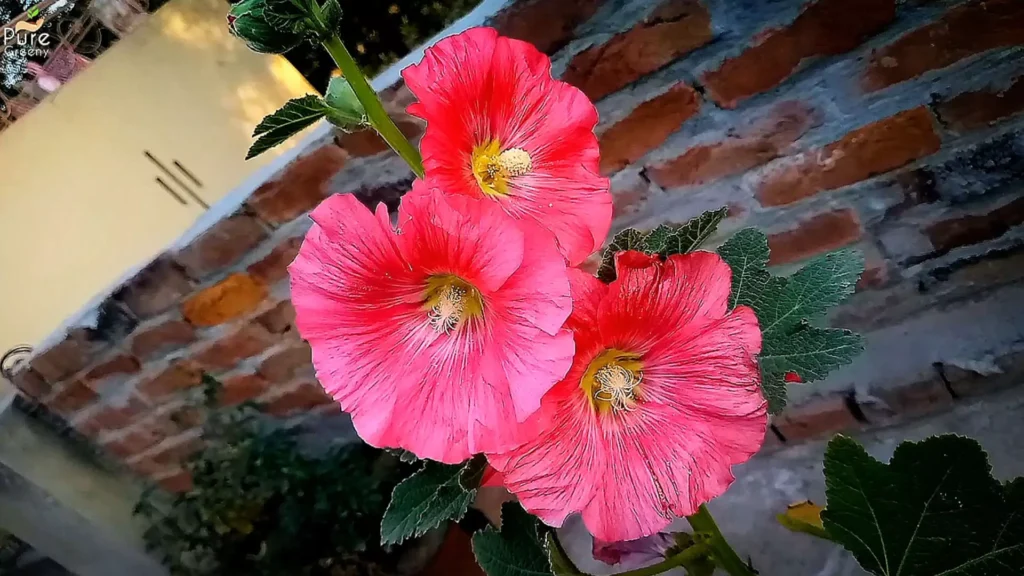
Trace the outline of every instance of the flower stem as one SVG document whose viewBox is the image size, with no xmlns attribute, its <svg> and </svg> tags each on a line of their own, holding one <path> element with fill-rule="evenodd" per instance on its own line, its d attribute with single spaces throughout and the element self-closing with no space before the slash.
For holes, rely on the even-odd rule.
<svg viewBox="0 0 1024 576">
<path fill-rule="evenodd" d="M 754 576 L 754 573 L 735 551 L 723 536 L 710 512 L 705 505 L 701 505 L 696 514 L 686 517 L 696 533 L 702 533 L 708 537 L 707 543 L 710 547 L 712 560 L 732 576 Z"/>
<path fill-rule="evenodd" d="M 422 159 L 419 152 L 402 133 L 385 110 L 381 101 L 360 70 L 357 64 L 338 36 L 335 34 L 323 42 L 323 46 L 331 56 L 352 88 L 356 96 L 364 108 L 373 127 L 398 155 L 403 158 L 418 177 L 422 177 L 424 173 Z"/>
<path fill-rule="evenodd" d="M 709 552 L 710 548 L 708 544 L 704 543 L 697 543 L 687 548 L 678 554 L 665 559 L 661 562 L 649 566 L 615 574 L 614 576 L 654 576 L 663 573 L 699 558 Z"/>
</svg>

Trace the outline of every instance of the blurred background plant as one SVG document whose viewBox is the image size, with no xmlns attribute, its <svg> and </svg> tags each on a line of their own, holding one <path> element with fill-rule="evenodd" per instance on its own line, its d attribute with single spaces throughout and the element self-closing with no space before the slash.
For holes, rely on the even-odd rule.
<svg viewBox="0 0 1024 576">
<path fill-rule="evenodd" d="M 380 523 L 394 485 L 411 473 L 411 466 L 385 452 L 360 443 L 332 447 L 319 454 L 312 453 L 301 442 L 295 428 L 283 428 L 266 420 L 253 403 L 227 408 L 215 408 L 220 384 L 207 377 L 204 398 L 210 411 L 203 429 L 204 448 L 190 458 L 185 467 L 193 476 L 193 489 L 172 498 L 158 489 L 145 492 L 135 511 L 151 523 L 144 536 L 148 547 L 159 555 L 174 575 L 191 576 L 242 574 L 257 576 L 379 576 L 408 573 L 416 569 L 417 552 L 432 543 L 423 540 L 394 550 L 379 546 Z"/>
</svg>

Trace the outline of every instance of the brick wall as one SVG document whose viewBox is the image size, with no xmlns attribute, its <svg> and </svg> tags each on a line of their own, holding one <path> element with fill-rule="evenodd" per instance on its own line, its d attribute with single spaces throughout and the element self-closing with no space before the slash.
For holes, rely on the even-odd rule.
<svg viewBox="0 0 1024 576">
<path fill-rule="evenodd" d="M 794 406 L 775 420 L 769 443 L 792 442 L 831 431 L 915 416 L 1014 380 L 1024 369 L 1024 290 L 1024 4 L 1017 0 L 661 0 L 520 0 L 491 19 L 503 32 L 532 42 L 553 56 L 555 71 L 593 97 L 601 113 L 602 170 L 612 179 L 617 228 L 679 222 L 721 204 L 731 208 L 721 234 L 754 225 L 769 233 L 773 264 L 784 268 L 837 247 L 857 246 L 866 253 L 868 269 L 854 298 L 836 313 L 835 323 L 867 332 L 868 351 L 854 366 L 815 388 L 794 386 Z M 224 380 L 226 404 L 260 398 L 272 415 L 306 426 L 343 418 L 314 382 L 307 346 L 296 336 L 285 271 L 308 227 L 306 213 L 331 193 L 353 193 L 368 204 L 385 201 L 393 208 L 412 176 L 375 135 L 360 132 L 319 143 L 252 194 L 240 209 L 179 250 L 162 255 L 106 301 L 97 328 L 72 330 L 61 343 L 38 354 L 16 380 L 19 388 L 139 473 L 175 490 L 187 484 L 178 463 L 202 442 L 197 428 L 204 416 L 186 405 L 204 370 Z M 384 94 L 396 112 L 410 102 L 409 92 L 397 86 Z M 419 122 L 402 114 L 397 123 L 413 139 L 423 131 Z M 968 338 L 960 329 L 969 325 L 980 335 Z"/>
</svg>

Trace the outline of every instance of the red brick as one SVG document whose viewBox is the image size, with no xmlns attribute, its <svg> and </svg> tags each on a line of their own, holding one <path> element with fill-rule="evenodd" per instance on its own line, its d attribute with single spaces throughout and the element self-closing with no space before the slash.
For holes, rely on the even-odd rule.
<svg viewBox="0 0 1024 576">
<path fill-rule="evenodd" d="M 193 356 L 192 360 L 205 370 L 213 372 L 223 371 L 232 368 L 245 359 L 258 355 L 273 344 L 274 338 L 262 325 L 253 322 L 244 325 L 216 341 Z"/>
<path fill-rule="evenodd" d="M 185 493 L 190 491 L 194 488 L 192 475 L 188 471 L 182 470 L 172 475 L 158 479 L 157 483 L 165 490 L 172 493 Z"/>
<path fill-rule="evenodd" d="M 236 273 L 188 298 L 183 304 L 182 312 L 186 320 L 196 326 L 206 327 L 221 324 L 255 311 L 268 295 L 267 286 L 246 273 Z"/>
<path fill-rule="evenodd" d="M 379 135 L 375 130 L 368 129 L 341 134 L 336 139 L 336 144 L 346 151 L 350 157 L 369 157 L 390 150 L 389 146 Z M 410 140 L 414 140 L 421 136 L 423 131 L 423 123 L 419 120 L 401 113 L 392 113 L 392 117 L 400 131 Z"/>
<path fill-rule="evenodd" d="M 512 6 L 496 15 L 490 24 L 503 35 L 532 43 L 543 52 L 552 54 L 563 47 L 574 38 L 574 31 L 578 26 L 592 17 L 604 0 L 533 0 L 516 2 Z"/>
<path fill-rule="evenodd" d="M 163 463 L 159 463 L 150 458 L 142 458 L 140 459 L 128 460 L 126 463 L 129 468 L 141 476 L 152 478 L 157 477 L 165 477 L 175 472 L 179 467 L 175 465 L 171 465 Z"/>
<path fill-rule="evenodd" d="M 611 174 L 634 162 L 650 151 L 658 147 L 689 118 L 698 112 L 700 105 L 699 95 L 690 87 L 680 82 L 666 92 L 639 105 L 627 116 L 603 132 L 599 137 L 601 157 L 601 171 L 605 174 Z"/>
<path fill-rule="evenodd" d="M 125 286 L 120 290 L 117 296 L 136 317 L 146 319 L 167 310 L 179 302 L 181 298 L 192 291 L 192 284 L 182 269 L 176 264 L 164 259 L 158 259 L 137 275 Z"/>
<path fill-rule="evenodd" d="M 303 383 L 294 389 L 280 395 L 269 401 L 266 407 L 267 412 L 276 416 L 287 416 L 300 411 L 306 411 L 321 406 L 333 404 L 334 402 L 317 383 Z"/>
<path fill-rule="evenodd" d="M 562 78 L 566 82 L 578 87 L 590 98 L 596 101 L 625 87 L 644 76 L 659 69 L 685 54 L 709 42 L 713 37 L 710 14 L 699 0 L 668 0 L 656 8 L 651 15 L 628 31 L 615 36 L 605 44 L 588 49 L 574 56 Z"/>
<path fill-rule="evenodd" d="M 133 398 L 129 398 L 123 404 L 104 407 L 93 414 L 80 423 L 76 424 L 76 428 L 86 436 L 94 437 L 101 433 L 123 429 L 128 426 L 142 414 L 146 407 L 139 401 Z"/>
<path fill-rule="evenodd" d="M 750 127 L 736 131 L 723 141 L 695 146 L 677 158 L 649 167 L 648 174 L 655 183 L 664 188 L 698 185 L 741 173 L 766 163 L 785 154 L 796 140 L 821 121 L 818 115 L 812 108 L 798 102 L 783 102 L 773 108 L 767 116 L 758 120 Z"/>
<path fill-rule="evenodd" d="M 284 349 L 266 358 L 261 364 L 258 371 L 263 377 L 272 382 L 279 383 L 287 383 L 299 376 L 313 376 L 314 372 L 312 364 L 311 349 L 306 343 L 301 342 L 292 347 Z"/>
<path fill-rule="evenodd" d="M 914 417 L 933 412 L 949 407 L 953 404 L 953 399 L 942 381 L 936 378 L 877 392 L 878 396 L 892 409 L 901 416 Z"/>
<path fill-rule="evenodd" d="M 204 444 L 199 435 L 195 433 L 182 434 L 180 438 L 170 440 L 163 444 L 157 446 L 148 457 L 158 464 L 169 465 L 180 464 L 189 456 L 202 448 Z"/>
<path fill-rule="evenodd" d="M 794 229 L 770 235 L 768 240 L 771 251 L 770 260 L 771 265 L 785 264 L 797 261 L 851 244 L 860 239 L 862 233 L 858 216 L 852 209 L 844 209 L 820 214 L 802 222 Z"/>
<path fill-rule="evenodd" d="M 177 350 L 195 341 L 195 328 L 187 322 L 174 319 L 152 326 L 139 329 L 132 337 L 128 346 L 134 355 L 143 359 L 152 359 Z"/>
<path fill-rule="evenodd" d="M 26 368 L 17 373 L 11 382 L 20 390 L 29 396 L 34 399 L 39 400 L 50 393 L 52 388 L 39 373 L 30 368 Z"/>
<path fill-rule="evenodd" d="M 257 317 L 255 320 L 273 334 L 296 334 L 295 326 L 296 312 L 291 302 L 286 300 L 281 302 L 266 312 Z"/>
<path fill-rule="evenodd" d="M 266 256 L 259 261 L 248 267 L 247 272 L 255 278 L 269 285 L 273 284 L 287 277 L 287 268 L 296 257 L 303 241 L 300 236 L 287 239 L 277 246 Z"/>
<path fill-rule="evenodd" d="M 1020 76 L 1004 90 L 983 90 L 963 93 L 939 105 L 936 110 L 940 119 L 953 129 L 962 132 L 988 126 L 1024 111 L 1024 76 Z"/>
<path fill-rule="evenodd" d="M 103 447 L 123 459 L 128 459 L 149 449 L 168 437 L 166 432 L 159 427 L 151 426 L 136 427 L 120 436 L 102 443 Z"/>
<path fill-rule="evenodd" d="M 941 221 L 931 225 L 926 229 L 926 233 L 935 249 L 944 253 L 956 247 L 978 243 L 1000 237 L 1012 227 L 1024 222 L 1024 198 L 1019 198 L 1003 205 L 986 214 L 974 215 L 969 215 Z"/>
<path fill-rule="evenodd" d="M 831 396 L 826 398 L 816 399 L 804 404 L 787 408 L 780 415 L 775 418 L 773 422 L 785 439 L 787 443 L 791 443 L 827 435 L 833 433 L 858 427 L 858 423 L 846 405 L 846 399 L 841 396 Z"/>
<path fill-rule="evenodd" d="M 49 408 L 60 415 L 67 417 L 92 404 L 98 397 L 97 393 L 79 381 L 73 381 L 66 384 L 46 403 Z"/>
<path fill-rule="evenodd" d="M 1024 4 L 1018 0 L 975 0 L 951 9 L 935 22 L 906 34 L 891 44 L 873 52 L 862 82 L 866 90 L 875 91 L 916 77 L 928 71 L 943 68 L 979 53 L 995 49 L 1024 44 Z M 849 3 L 859 10 L 859 3 Z"/>
<path fill-rule="evenodd" d="M 701 76 L 711 98 L 724 107 L 734 108 L 739 101 L 777 86 L 795 73 L 805 59 L 848 52 L 887 26 L 895 17 L 896 0 L 817 0 L 809 5 L 788 27 L 766 31 L 760 35 L 759 41 L 736 57 L 727 60 L 717 69 Z"/>
<path fill-rule="evenodd" d="M 235 263 L 267 237 L 267 232 L 255 218 L 242 214 L 236 214 L 220 221 L 193 241 L 186 247 L 177 253 L 176 259 L 193 278 L 203 278 L 221 270 Z"/>
<path fill-rule="evenodd" d="M 136 357 L 125 354 L 116 354 L 89 368 L 81 377 L 81 381 L 94 390 L 98 391 L 124 381 L 127 377 L 137 373 L 141 370 L 141 363 Z"/>
<path fill-rule="evenodd" d="M 104 342 L 96 340 L 85 330 L 81 329 L 74 329 L 68 333 L 61 342 L 33 357 L 29 364 L 31 368 L 51 384 L 59 382 L 80 371 L 93 362 L 109 346 Z"/>
<path fill-rule="evenodd" d="M 199 406 L 186 405 L 172 411 L 169 416 L 170 421 L 182 429 L 197 428 L 203 428 L 207 419 L 207 413 L 205 409 Z"/>
<path fill-rule="evenodd" d="M 138 391 L 148 399 L 159 399 L 183 390 L 201 385 L 202 369 L 196 364 L 190 361 L 180 360 L 173 363 L 156 376 L 139 384 Z"/>
<path fill-rule="evenodd" d="M 275 180 L 265 183 L 256 190 L 247 202 L 260 219 L 271 224 L 278 225 L 290 221 L 312 209 L 329 194 L 329 182 L 344 166 L 348 154 L 334 143 L 320 147 L 315 151 L 292 162 Z"/>
<path fill-rule="evenodd" d="M 758 190 L 758 197 L 763 205 L 776 206 L 788 204 L 824 191 L 846 186 L 905 165 L 939 150 L 942 142 L 935 130 L 932 116 L 925 107 L 918 107 L 864 126 L 847 134 L 843 138 L 820 149 L 808 152 L 783 165 L 770 170 Z"/>
<path fill-rule="evenodd" d="M 641 178 L 636 178 L 635 181 L 620 185 L 613 184 L 611 190 L 613 202 L 613 213 L 616 217 L 620 217 L 639 212 L 645 204 L 650 194 L 650 184 Z"/>
<path fill-rule="evenodd" d="M 225 406 L 233 406 L 248 401 L 254 400 L 261 396 L 270 389 L 271 384 L 262 377 L 256 374 L 246 374 L 225 379 L 222 383 L 223 387 L 218 398 L 220 405 Z"/>
</svg>

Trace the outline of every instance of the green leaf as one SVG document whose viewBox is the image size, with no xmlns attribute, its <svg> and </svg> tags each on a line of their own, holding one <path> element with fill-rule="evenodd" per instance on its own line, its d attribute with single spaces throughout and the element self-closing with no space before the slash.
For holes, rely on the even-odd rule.
<svg viewBox="0 0 1024 576">
<path fill-rule="evenodd" d="M 245 42 L 250 49 L 257 52 L 280 54 L 293 48 L 303 41 L 304 37 L 293 24 L 294 16 L 284 18 L 288 22 L 282 22 L 282 17 L 278 10 L 269 10 L 267 0 L 243 0 L 231 6 L 227 16 L 230 32 Z"/>
<path fill-rule="evenodd" d="M 330 109 L 322 99 L 312 94 L 302 97 L 290 100 L 281 108 L 272 114 L 265 117 L 255 128 L 253 135 L 259 137 L 249 150 L 246 159 L 250 159 L 282 143 L 329 113 Z"/>
<path fill-rule="evenodd" d="M 476 489 L 468 490 L 463 487 L 462 478 L 467 465 L 448 465 L 426 460 L 424 467 L 396 486 L 381 523 L 381 541 L 383 545 L 398 544 L 409 538 L 418 537 L 452 519 L 461 520 L 475 497 Z"/>
<path fill-rule="evenodd" d="M 320 7 L 323 24 L 328 33 L 332 33 L 336 31 L 340 22 L 342 15 L 342 9 L 338 0 L 325 0 Z"/>
<path fill-rule="evenodd" d="M 472 546 L 478 563 L 488 576 L 551 576 L 552 572 L 548 561 L 548 556 L 538 534 L 538 520 L 525 512 L 517 503 L 506 503 L 502 509 L 502 526 L 500 532 L 490 527 L 473 535 Z"/>
<path fill-rule="evenodd" d="M 855 250 L 840 250 L 815 259 L 790 277 L 775 277 L 768 272 L 769 250 L 766 235 L 754 229 L 745 229 L 737 233 L 719 248 L 719 253 L 733 270 L 733 281 L 730 306 L 746 305 L 751 307 L 757 315 L 762 332 L 762 350 L 759 358 L 762 374 L 762 389 L 772 414 L 785 408 L 787 391 L 786 373 L 796 373 L 804 383 L 822 379 L 832 370 L 850 363 L 863 349 L 862 337 L 846 330 L 820 328 L 810 324 L 851 294 L 863 269 L 863 257 Z"/>
<path fill-rule="evenodd" d="M 334 77 L 330 81 L 324 100 L 328 107 L 327 118 L 332 124 L 341 128 L 349 129 L 363 125 L 367 125 L 368 121 L 365 110 L 348 81 L 343 77 Z"/>
<path fill-rule="evenodd" d="M 717 210 L 705 212 L 681 225 L 661 225 L 648 233 L 629 228 L 617 233 L 604 252 L 597 276 L 601 281 L 610 282 L 616 278 L 615 263 L 615 255 L 620 251 L 635 250 L 650 254 L 656 254 L 664 258 L 672 255 L 688 253 L 696 249 L 712 235 L 726 215 L 728 210 L 724 207 Z"/>
<path fill-rule="evenodd" d="M 621 231 L 615 235 L 603 254 L 602 261 L 597 273 L 597 277 L 604 282 L 610 282 L 615 279 L 616 275 L 614 258 L 617 252 L 628 250 L 640 250 L 644 244 L 646 237 L 646 233 L 630 228 Z"/>
<path fill-rule="evenodd" d="M 838 435 L 829 443 L 825 456 L 827 506 L 822 515 L 824 526 L 829 535 L 852 553 L 866 570 L 880 576 L 1019 576 L 1024 565 L 1024 478 L 1002 485 L 992 477 L 987 455 L 975 440 L 955 435 L 941 435 L 918 442 L 905 442 L 899 445 L 888 464 L 877 461 L 852 439 Z"/>
<path fill-rule="evenodd" d="M 589 576 L 579 570 L 568 556 L 554 531 L 548 531 L 545 536 L 545 546 L 547 553 L 550 570 L 554 576 Z"/>
</svg>

